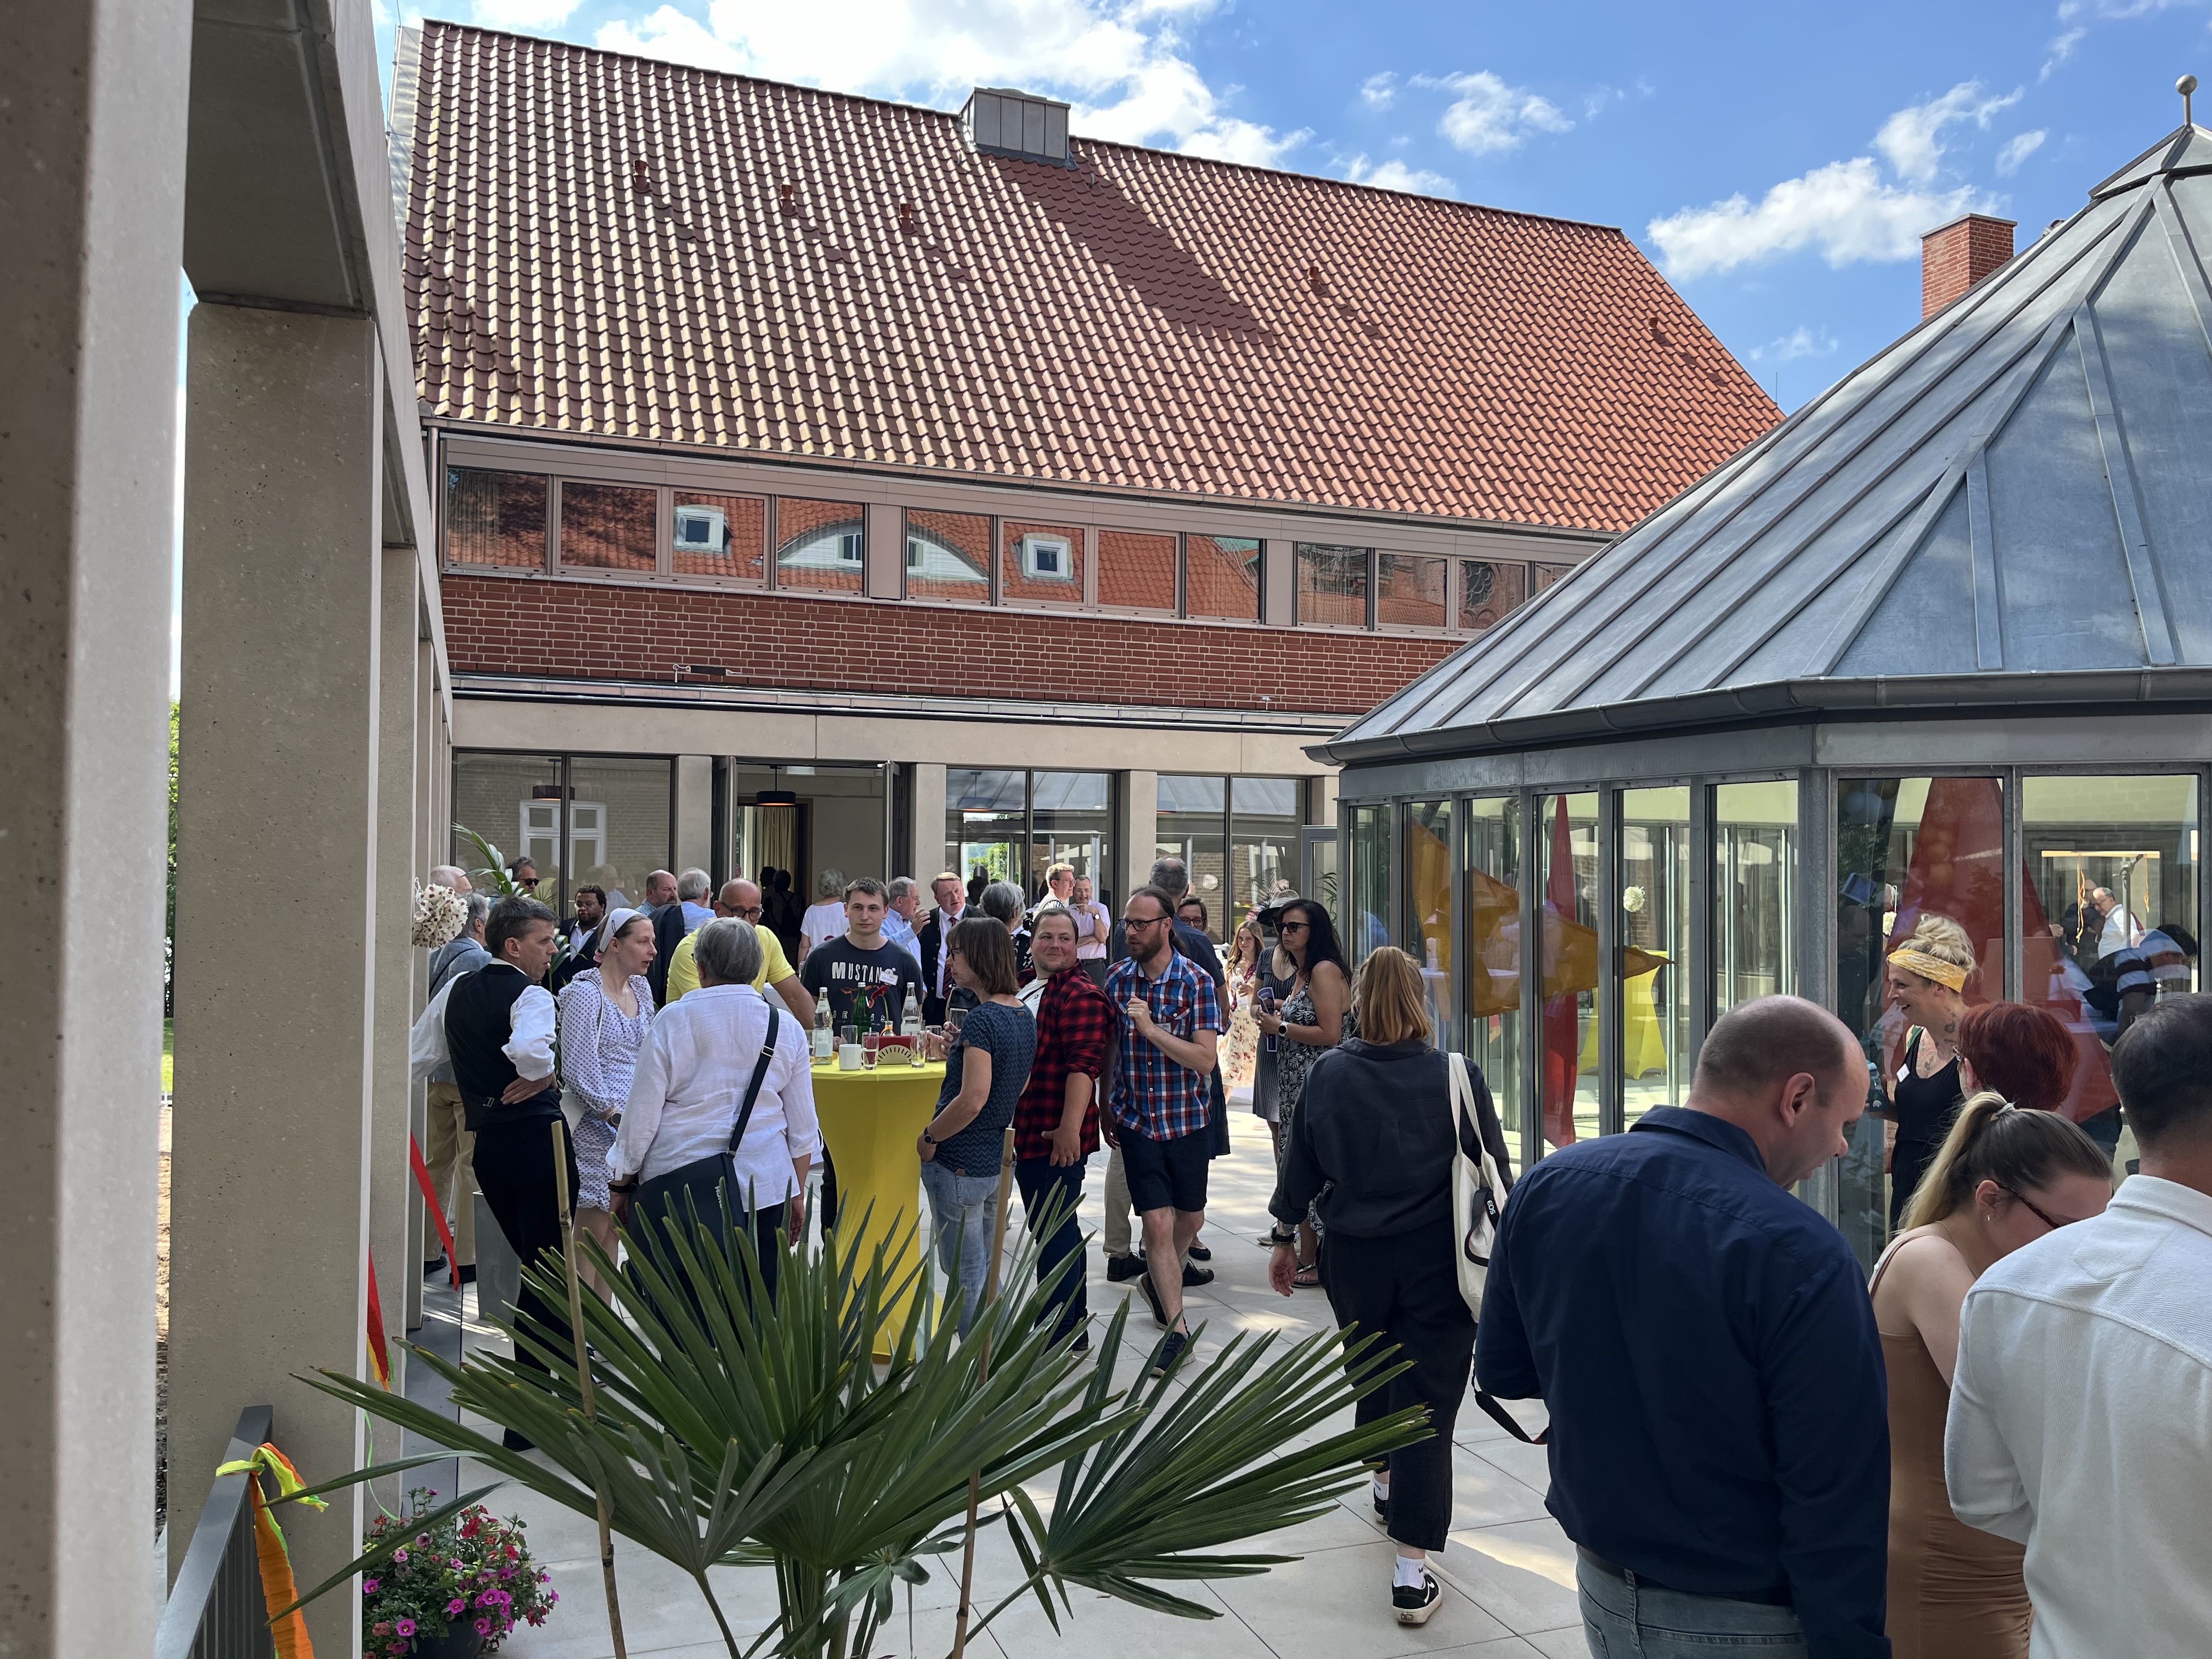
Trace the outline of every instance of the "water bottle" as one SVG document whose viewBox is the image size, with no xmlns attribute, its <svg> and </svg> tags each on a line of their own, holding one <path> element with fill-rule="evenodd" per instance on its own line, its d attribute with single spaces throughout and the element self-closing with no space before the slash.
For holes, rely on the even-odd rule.
<svg viewBox="0 0 2212 1659">
<path fill-rule="evenodd" d="M 812 1038 L 812 1058 L 817 1060 L 826 1060 L 833 1058 L 833 1038 L 830 1009 L 826 996 L 817 1005 Z"/>
<path fill-rule="evenodd" d="M 921 1031 L 921 1022 L 918 998 L 910 987 L 904 1002 L 900 1024 L 902 1038 L 908 1047 L 910 1066 L 919 1067 L 925 1064 Z"/>
</svg>

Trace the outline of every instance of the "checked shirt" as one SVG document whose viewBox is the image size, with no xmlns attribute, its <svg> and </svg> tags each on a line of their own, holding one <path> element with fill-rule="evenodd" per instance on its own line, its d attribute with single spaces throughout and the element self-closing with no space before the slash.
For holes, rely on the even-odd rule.
<svg viewBox="0 0 2212 1659">
<path fill-rule="evenodd" d="M 1015 1113 L 1017 1160 L 1049 1158 L 1053 1133 L 1064 1114 L 1066 1079 L 1079 1070 L 1092 1078 L 1095 1090 L 1084 1117 L 1080 1150 L 1086 1156 L 1098 1149 L 1098 1100 L 1094 1085 L 1103 1073 L 1118 1023 L 1115 1008 L 1078 965 L 1049 978 L 1037 1005 L 1036 1056 Z"/>
<path fill-rule="evenodd" d="M 1118 1126 L 1155 1140 L 1177 1139 L 1207 1127 L 1211 1100 L 1211 1074 L 1181 1066 L 1139 1034 L 1123 1010 L 1133 998 L 1141 995 L 1149 1005 L 1152 1020 L 1171 1036 L 1190 1041 L 1200 1030 L 1221 1030 L 1218 1005 L 1212 979 L 1184 957 L 1170 951 L 1166 969 L 1156 981 L 1145 979 L 1133 958 L 1124 959 L 1109 969 L 1105 993 L 1117 1019 L 1119 1053 L 1111 1105 Z"/>
</svg>

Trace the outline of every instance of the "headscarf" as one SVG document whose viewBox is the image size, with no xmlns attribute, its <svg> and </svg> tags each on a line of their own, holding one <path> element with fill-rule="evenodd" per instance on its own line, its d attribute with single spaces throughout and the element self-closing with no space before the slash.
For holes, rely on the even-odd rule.
<svg viewBox="0 0 2212 1659">
<path fill-rule="evenodd" d="M 627 908 L 615 908 L 608 912 L 594 937 L 593 950 L 595 957 L 603 958 L 616 936 L 629 921 L 647 915 L 645 911 Z"/>
<path fill-rule="evenodd" d="M 1908 945 L 1891 952 L 1886 959 L 1888 963 L 1956 992 L 1962 991 L 1968 976 L 1968 969 L 1944 961 Z"/>
</svg>

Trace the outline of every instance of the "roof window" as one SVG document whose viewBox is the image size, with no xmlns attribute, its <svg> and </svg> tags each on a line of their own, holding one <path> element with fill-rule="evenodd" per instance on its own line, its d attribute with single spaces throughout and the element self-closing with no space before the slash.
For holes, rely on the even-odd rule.
<svg viewBox="0 0 2212 1659">
<path fill-rule="evenodd" d="M 1068 140 L 1068 105 L 1012 89 L 976 88 L 962 112 L 963 128 L 972 148 L 978 153 L 1037 161 L 1071 168 L 1074 164 Z"/>
</svg>

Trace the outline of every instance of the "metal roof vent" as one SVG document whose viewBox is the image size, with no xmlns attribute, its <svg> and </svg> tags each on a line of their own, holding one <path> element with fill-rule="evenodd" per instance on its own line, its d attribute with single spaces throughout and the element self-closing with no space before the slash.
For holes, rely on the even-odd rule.
<svg viewBox="0 0 2212 1659">
<path fill-rule="evenodd" d="M 1067 167 L 1075 166 L 1068 139 L 1069 105 L 1012 89 L 976 88 L 962 112 L 963 128 L 972 148 L 978 153 L 1036 161 Z"/>
</svg>

